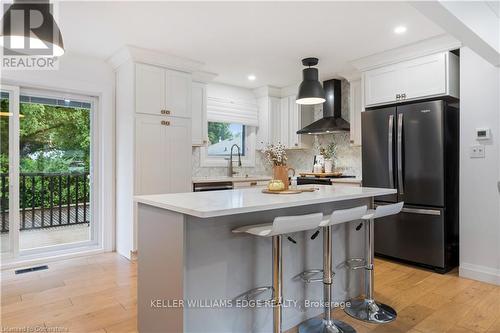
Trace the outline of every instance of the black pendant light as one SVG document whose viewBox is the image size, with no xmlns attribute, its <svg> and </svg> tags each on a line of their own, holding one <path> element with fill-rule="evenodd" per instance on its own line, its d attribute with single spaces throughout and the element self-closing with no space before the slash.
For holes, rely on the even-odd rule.
<svg viewBox="0 0 500 333">
<path fill-rule="evenodd" d="M 63 55 L 65 51 L 62 36 L 59 28 L 51 12 L 51 5 L 48 0 L 29 1 L 17 0 L 6 10 L 1 21 L 0 42 L 0 46 L 4 47 L 4 55 L 52 56 L 59 56 Z"/>
<path fill-rule="evenodd" d="M 301 61 L 304 66 L 308 66 L 309 67 L 303 70 L 303 80 L 299 87 L 298 96 L 297 94 L 296 103 L 298 104 L 305 105 L 309 105 L 320 104 L 325 102 L 325 93 L 321 84 L 318 79 L 318 68 L 311 68 L 311 66 L 316 66 L 319 60 L 316 58 L 306 58 Z"/>
</svg>

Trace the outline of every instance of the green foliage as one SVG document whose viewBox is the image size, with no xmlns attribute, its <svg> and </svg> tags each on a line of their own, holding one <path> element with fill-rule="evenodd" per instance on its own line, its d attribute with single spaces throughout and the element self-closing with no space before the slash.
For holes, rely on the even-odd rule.
<svg viewBox="0 0 500 333">
<path fill-rule="evenodd" d="M 226 123 L 216 122 L 208 122 L 208 135 L 210 143 L 210 144 L 214 144 L 228 139 L 233 139 L 233 135 L 229 128 L 230 124 Z"/>
<path fill-rule="evenodd" d="M 79 201 L 88 200 L 90 184 L 88 177 L 81 172 L 88 173 L 90 162 L 90 110 L 83 108 L 73 108 L 32 103 L 20 103 L 20 170 L 21 174 L 32 173 L 43 173 L 47 174 L 60 173 L 71 174 L 69 186 L 67 176 L 44 177 L 43 182 L 41 176 L 29 177 L 21 177 L 20 186 L 20 207 L 43 206 L 47 208 L 51 205 L 50 199 L 52 194 L 52 204 L 56 206 Z M 0 173 L 8 173 L 9 131 L 9 124 L 10 116 L 0 116 Z M 8 112 L 8 99 L 1 99 L 1 112 Z M 4 175 L 5 186 L 8 190 L 8 175 Z M 84 199 L 83 188 L 84 182 L 88 193 Z M 79 188 L 78 199 L 76 191 L 76 184 L 77 180 Z M 61 193 L 59 198 L 59 182 L 61 182 Z M 75 171 L 79 172 L 79 176 L 75 175 Z M 2 204 L 7 204 L 8 200 Z"/>
</svg>

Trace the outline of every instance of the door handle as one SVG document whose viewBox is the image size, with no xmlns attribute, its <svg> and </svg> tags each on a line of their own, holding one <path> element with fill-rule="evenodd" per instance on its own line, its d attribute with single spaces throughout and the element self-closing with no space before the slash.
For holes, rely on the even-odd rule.
<svg viewBox="0 0 500 333">
<path fill-rule="evenodd" d="M 441 211 L 440 210 L 424 209 L 406 208 L 404 208 L 403 207 L 402 212 L 414 214 L 430 215 L 439 216 L 441 215 Z"/>
<path fill-rule="evenodd" d="M 389 117 L 388 128 L 388 166 L 389 180 L 389 184 L 390 188 L 394 188 L 394 184 L 393 155 L 393 143 L 394 121 L 394 115 L 390 115 Z"/>
<path fill-rule="evenodd" d="M 403 132 L 402 134 L 403 128 L 403 114 L 399 112 L 398 117 L 398 124 L 397 143 L 398 157 L 397 155 L 398 177 L 398 186 L 399 194 L 403 195 L 404 194 L 403 173 L 403 159 L 402 155 L 403 143 Z"/>
</svg>

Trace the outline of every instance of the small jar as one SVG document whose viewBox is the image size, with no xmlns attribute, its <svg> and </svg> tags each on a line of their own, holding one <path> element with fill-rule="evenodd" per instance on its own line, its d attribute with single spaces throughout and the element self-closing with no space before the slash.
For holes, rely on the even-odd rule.
<svg viewBox="0 0 500 333">
<path fill-rule="evenodd" d="M 297 189 L 297 176 L 296 178 L 295 176 L 291 178 L 291 189 Z"/>
</svg>

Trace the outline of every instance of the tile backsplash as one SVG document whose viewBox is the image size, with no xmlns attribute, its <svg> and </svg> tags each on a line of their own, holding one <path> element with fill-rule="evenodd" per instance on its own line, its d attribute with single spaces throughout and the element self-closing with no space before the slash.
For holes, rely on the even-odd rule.
<svg viewBox="0 0 500 333">
<path fill-rule="evenodd" d="M 334 166 L 335 170 L 340 171 L 347 175 L 352 175 L 361 177 L 361 147 L 354 147 L 350 145 L 350 136 L 349 132 L 324 135 L 316 135 L 314 141 L 312 149 L 294 150 L 288 150 L 288 165 L 298 171 L 311 171 L 314 157 L 318 153 L 320 145 L 325 145 L 332 141 L 336 143 L 338 148 L 337 153 L 337 157 L 334 161 Z M 227 176 L 227 167 L 200 167 L 200 147 L 193 147 L 192 152 L 192 157 L 193 177 L 218 176 Z M 255 167 L 250 167 L 234 168 L 241 175 L 272 175 L 272 168 L 267 162 L 264 155 L 258 151 L 256 155 Z M 349 84 L 346 80 L 342 80 L 342 117 L 349 121 Z M 322 117 L 321 112 L 315 112 L 315 120 Z"/>
</svg>

